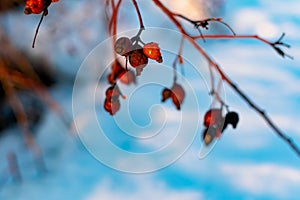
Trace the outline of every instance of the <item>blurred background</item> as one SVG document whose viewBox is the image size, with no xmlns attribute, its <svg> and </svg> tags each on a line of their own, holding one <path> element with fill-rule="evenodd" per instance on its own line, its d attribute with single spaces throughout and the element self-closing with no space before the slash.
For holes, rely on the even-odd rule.
<svg viewBox="0 0 300 200">
<path fill-rule="evenodd" d="M 185 199 L 189 200 L 210 199 L 298 199 L 300 195 L 298 188 L 300 184 L 300 159 L 284 142 L 279 139 L 257 114 L 253 111 L 229 88 L 225 87 L 226 100 L 232 108 L 240 113 L 241 120 L 236 130 L 228 130 L 207 158 L 198 160 L 200 139 L 196 138 L 193 144 L 183 156 L 173 164 L 156 172 L 137 175 L 122 173 L 109 168 L 97 161 L 84 147 L 72 126 L 72 90 L 77 71 L 88 54 L 100 43 L 108 37 L 105 11 L 102 0 L 77 1 L 66 0 L 54 3 L 49 8 L 49 15 L 45 17 L 40 29 L 34 50 L 31 46 L 40 15 L 23 15 L 24 0 L 1 0 L 0 5 L 0 183 L 0 199 L 110 199 Z M 286 33 L 284 41 L 293 47 L 285 51 L 294 57 L 294 60 L 283 59 L 271 48 L 255 40 L 209 40 L 203 45 L 207 51 L 233 80 L 259 105 L 264 108 L 279 126 L 298 143 L 300 143 L 300 129 L 298 123 L 300 119 L 300 71 L 299 67 L 300 47 L 299 35 L 300 27 L 299 1 L 294 0 L 279 1 L 253 0 L 237 1 L 231 0 L 162 0 L 170 9 L 194 19 L 201 19 L 209 17 L 221 17 L 239 34 L 257 34 L 271 41 L 276 41 L 282 32 Z M 151 1 L 138 1 L 146 27 L 160 27 L 177 30 Z M 138 23 L 135 12 L 130 2 L 125 0 L 122 5 L 119 15 L 119 32 L 138 27 Z M 203 100 L 203 109 L 208 108 L 210 104 L 207 92 L 202 88 L 198 88 Z M 118 140 L 118 134 L 110 136 L 126 148 L 133 142 L 126 139 Z M 228 33 L 224 27 L 215 24 L 210 28 L 213 33 Z M 104 112 L 103 105 L 104 91 L 100 92 L 99 112 Z M 84 83 L 89 81 L 89 76 L 83 76 L 80 80 Z M 191 25 L 185 24 L 193 34 L 197 33 Z M 111 126 L 110 130 L 116 134 L 119 128 Z M 195 81 L 186 68 L 187 78 Z M 190 49 L 185 53 L 193 54 Z M 201 118 L 205 111 L 201 110 Z M 142 102 L 137 107 L 143 107 Z"/>
</svg>

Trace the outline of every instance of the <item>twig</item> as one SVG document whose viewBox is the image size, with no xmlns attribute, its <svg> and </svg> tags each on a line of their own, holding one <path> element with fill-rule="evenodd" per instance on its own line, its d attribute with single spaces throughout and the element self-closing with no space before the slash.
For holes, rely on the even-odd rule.
<svg viewBox="0 0 300 200">
<path fill-rule="evenodd" d="M 152 0 L 170 19 L 174 23 L 181 33 L 196 49 L 207 61 L 210 67 L 213 67 L 218 73 L 222 79 L 224 81 L 244 100 L 247 104 L 261 116 L 275 133 L 288 144 L 297 155 L 300 156 L 300 150 L 298 146 L 294 143 L 292 139 L 282 132 L 275 124 L 271 119 L 271 118 L 267 116 L 265 112 L 256 105 L 242 90 L 238 88 L 236 84 L 232 81 L 229 78 L 222 70 L 217 63 L 213 61 L 210 57 L 199 45 L 199 44 L 194 40 L 203 36 L 192 37 L 188 34 L 183 27 L 175 18 L 173 13 L 167 8 L 158 0 Z M 265 43 L 270 45 L 275 48 L 277 44 L 278 45 L 287 46 L 280 42 L 283 36 L 279 38 L 279 40 L 274 43 L 272 43 L 255 35 L 251 36 L 228 35 L 215 35 L 210 38 L 222 38 L 221 36 L 228 38 L 254 38 L 259 40 Z M 210 36 L 206 36 L 207 39 Z"/>
<path fill-rule="evenodd" d="M 134 6 L 137 13 L 140 25 L 140 29 L 142 29 L 143 31 L 144 27 L 144 26 L 141 14 L 137 3 L 136 0 L 132 0 L 132 2 Z"/>
</svg>

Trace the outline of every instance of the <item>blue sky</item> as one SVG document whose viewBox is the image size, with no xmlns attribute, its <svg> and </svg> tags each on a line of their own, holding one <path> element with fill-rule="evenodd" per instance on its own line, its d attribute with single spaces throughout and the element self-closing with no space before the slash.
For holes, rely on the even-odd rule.
<svg viewBox="0 0 300 200">
<path fill-rule="evenodd" d="M 199 133 L 190 148 L 173 164 L 156 172 L 141 174 L 129 174 L 116 171 L 98 162 L 85 148 L 79 140 L 70 139 L 63 127 L 50 112 L 47 116 L 38 138 L 45 152 L 50 171 L 45 177 L 37 177 L 30 175 L 28 167 L 22 168 L 26 175 L 24 184 L 20 186 L 10 183 L 0 191 L 0 198 L 19 199 L 53 199 L 57 198 L 94 200 L 95 199 L 115 200 L 124 199 L 173 199 L 197 200 L 206 199 L 295 199 L 300 196 L 299 188 L 300 182 L 299 159 L 281 139 L 265 124 L 263 120 L 242 101 L 231 89 L 225 86 L 226 99 L 231 108 L 240 114 L 241 120 L 236 130 L 228 129 L 210 154 L 205 159 L 199 160 L 198 155 L 201 144 Z M 232 40 L 208 41 L 204 46 L 207 51 L 221 66 L 224 70 L 257 104 L 261 106 L 282 129 L 300 143 L 300 129 L 297 123 L 300 118 L 300 71 L 299 67 L 300 49 L 299 33 L 300 29 L 300 15 L 298 11 L 300 3 L 295 0 L 279 1 L 258 0 L 254 1 L 238 1 L 228 0 L 223 18 L 239 34 L 259 34 L 272 41 L 277 39 L 282 32 L 286 33 L 285 41 L 293 46 L 286 51 L 296 59 L 283 59 L 271 48 L 255 40 Z M 100 83 L 96 106 L 101 107 L 96 112 L 104 128 L 111 133 L 108 137 L 118 145 L 126 150 L 138 151 L 153 150 L 167 144 L 182 115 L 174 109 L 170 103 L 164 104 L 163 115 L 160 107 L 151 108 L 152 104 L 159 104 L 160 100 L 158 88 L 154 86 L 143 88 L 130 98 L 131 117 L 137 124 L 144 125 L 150 122 L 151 128 L 156 129 L 163 117 L 170 120 L 161 135 L 150 141 L 134 141 L 119 129 L 113 119 L 107 114 L 102 112 L 103 91 L 107 86 Z M 41 45 L 39 53 L 43 54 L 50 49 L 57 49 L 51 59 L 65 72 L 75 74 L 82 60 L 94 46 L 106 38 L 96 39 L 102 32 L 82 22 L 100 13 L 93 11 L 88 18 L 79 9 L 89 9 L 98 4 L 95 3 L 82 8 L 83 4 L 75 3 L 69 6 L 73 8 L 57 24 L 63 23 L 69 20 L 81 28 L 79 33 L 71 32 L 70 37 L 61 39 L 55 44 L 47 41 L 58 36 L 49 36 L 49 25 L 53 25 L 56 16 L 45 22 L 44 29 L 41 29 L 37 47 Z M 191 86 L 200 102 L 199 109 L 201 121 L 205 110 L 209 108 L 210 102 L 205 84 L 186 63 L 186 78 Z M 69 112 L 71 112 L 71 87 L 56 88 L 53 92 Z M 145 23 L 153 27 L 157 22 L 160 26 L 173 28 L 160 18 L 161 14 L 149 19 L 147 14 L 153 11 L 144 0 L 141 6 L 145 9 Z M 65 44 L 71 44 L 76 41 L 75 46 L 88 45 L 84 48 L 78 48 L 79 56 L 75 58 L 68 56 L 64 49 Z M 206 67 L 205 61 L 195 55 L 187 44 L 185 51 L 192 64 L 198 62 L 200 66 Z M 81 79 L 86 85 L 79 94 L 86 95 L 92 90 L 87 79 L 92 73 L 87 72 Z M 91 116 L 89 112 L 81 118 L 79 127 L 93 131 L 93 127 L 86 127 Z M 192 116 L 196 115 L 190 103 L 188 95 L 182 110 Z M 31 32 L 23 34 L 28 40 L 20 40 L 19 46 L 30 45 Z M 8 137 L 2 141 L 1 152 L 5 152 L 8 142 L 14 142 Z M 12 14 L 6 18 L 17 22 L 19 15 Z M 26 18 L 25 23 L 35 27 L 34 20 Z M 172 58 L 167 57 L 164 64 L 172 64 Z M 50 153 L 52 148 L 61 148 L 56 154 Z M 126 26 L 120 24 L 120 30 L 126 30 Z M 90 23 L 101 24 L 101 21 L 96 20 Z M 67 31 L 69 27 L 62 27 L 61 31 Z M 128 28 L 134 28 L 135 23 L 131 23 Z M 143 77 L 139 77 L 139 82 L 143 84 Z M 160 81 L 164 81 L 165 77 L 158 77 Z M 26 27 L 18 26 L 23 31 Z M 190 118 L 189 123 L 195 123 Z M 144 74 L 151 72 L 145 70 Z M 200 125 L 199 132 L 203 129 Z M 124 18 L 125 23 L 129 19 Z M 70 30 L 74 30 L 70 24 Z M 12 33 L 12 37 L 18 34 Z"/>
</svg>

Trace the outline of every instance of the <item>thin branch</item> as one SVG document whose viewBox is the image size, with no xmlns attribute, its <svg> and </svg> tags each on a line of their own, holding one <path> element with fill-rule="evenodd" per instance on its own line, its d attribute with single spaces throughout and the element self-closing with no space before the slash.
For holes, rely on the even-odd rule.
<svg viewBox="0 0 300 200">
<path fill-rule="evenodd" d="M 136 0 L 132 0 L 132 2 L 134 6 L 137 13 L 140 25 L 140 29 L 142 29 L 143 31 L 144 27 L 144 26 L 141 14 L 137 3 Z"/>
<path fill-rule="evenodd" d="M 271 118 L 266 115 L 265 111 L 260 108 L 232 81 L 229 78 L 222 70 L 217 63 L 213 61 L 210 57 L 200 46 L 195 40 L 202 36 L 192 37 L 188 35 L 183 27 L 175 18 L 173 13 L 167 8 L 158 0 L 152 0 L 169 18 L 176 26 L 182 34 L 196 49 L 208 62 L 209 66 L 213 67 L 219 74 L 223 81 L 225 81 L 246 103 L 261 116 L 275 133 L 288 144 L 297 155 L 300 156 L 300 150 L 298 146 L 294 143 L 292 139 L 282 132 L 275 124 L 271 119 Z M 277 45 L 281 45 L 285 46 L 281 43 L 282 36 L 277 42 L 273 43 L 266 40 L 255 35 L 245 36 L 233 35 L 215 35 L 210 38 L 222 38 L 221 36 L 224 38 L 254 38 L 259 40 L 274 47 Z M 210 36 L 206 36 L 207 39 Z"/>
<path fill-rule="evenodd" d="M 43 11 L 42 15 L 38 24 L 34 37 L 32 45 L 32 48 L 36 47 L 35 46 L 35 44 L 38 33 L 39 30 L 42 22 L 44 18 L 45 15 L 46 17 L 46 13 L 49 11 Z"/>
</svg>

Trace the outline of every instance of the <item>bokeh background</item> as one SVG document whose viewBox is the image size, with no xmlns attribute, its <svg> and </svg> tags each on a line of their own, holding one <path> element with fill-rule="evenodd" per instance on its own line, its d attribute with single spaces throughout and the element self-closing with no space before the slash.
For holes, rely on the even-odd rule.
<svg viewBox="0 0 300 200">
<path fill-rule="evenodd" d="M 72 114 L 72 89 L 77 70 L 91 50 L 108 37 L 103 2 L 98 0 L 80 1 L 63 0 L 50 6 L 49 15 L 45 18 L 40 30 L 35 49 L 31 48 L 32 39 L 40 16 L 24 16 L 22 2 L 1 1 L 0 6 L 1 77 L 0 150 L 0 199 L 115 199 L 185 199 L 189 200 L 210 199 L 298 199 L 300 195 L 299 188 L 300 182 L 299 157 L 278 137 L 272 131 L 257 114 L 253 111 L 229 88 L 225 86 L 226 99 L 231 108 L 239 112 L 241 120 L 236 130 L 228 129 L 211 153 L 205 159 L 199 160 L 200 137 L 196 139 L 183 156 L 170 166 L 152 173 L 142 174 L 126 174 L 109 168 L 97 161 L 86 149 L 70 125 Z M 276 1 L 256 0 L 235 1 L 231 0 L 197 1 L 163 0 L 171 9 L 195 19 L 210 17 L 222 17 L 239 34 L 257 34 L 269 40 L 274 41 L 279 38 L 282 32 L 286 33 L 284 41 L 292 46 L 287 52 L 295 58 L 291 60 L 281 58 L 273 49 L 255 40 L 209 40 L 203 45 L 207 51 L 233 80 L 259 105 L 266 110 L 269 115 L 287 134 L 294 138 L 295 142 L 300 143 L 300 130 L 299 126 L 300 114 L 300 71 L 299 67 L 300 47 L 299 35 L 300 25 L 299 2 L 295 0 Z M 7 97 L 3 85 L 7 80 L 3 74 L 3 69 L 11 70 L 30 80 L 36 80 L 32 74 L 23 68 L 31 65 L 39 75 L 45 91 L 61 106 L 62 114 L 57 114 L 54 104 L 45 104 L 33 90 L 25 89 L 19 85 L 15 85 L 15 93 L 27 113 L 31 131 L 42 153 L 42 158 L 45 168 L 41 169 L 41 164 L 26 144 L 22 132 L 18 127 L 11 106 L 11 99 Z M 146 26 L 176 29 L 151 1 L 140 0 L 139 3 Z M 113 126 L 112 119 L 105 113 L 101 103 L 104 97 L 104 92 L 99 91 L 98 114 L 104 113 L 114 141 L 127 150 L 135 146 L 133 141 L 118 135 L 118 127 Z M 138 22 L 134 10 L 129 1 L 125 0 L 120 12 L 119 30 L 123 31 L 137 27 Z M 201 118 L 211 103 L 206 90 L 202 88 L 195 88 L 203 102 L 200 112 Z M 171 104 L 166 104 L 166 116 L 174 117 L 176 113 Z M 213 25 L 211 32 L 223 32 L 228 31 L 221 26 Z M 143 113 L 138 113 L 135 118 L 142 124 L 148 122 L 143 121 Z M 196 84 L 198 83 L 186 68 L 187 78 Z M 81 77 L 83 85 L 89 81 L 88 75 Z M 138 101 L 137 108 L 142 109 L 144 102 Z M 198 33 L 191 26 L 190 33 Z M 186 54 L 193 54 L 189 47 Z M 100 88 L 109 86 L 103 82 Z M 205 61 L 201 60 L 201 65 L 205 65 Z M 183 109 L 189 107 L 184 104 Z M 163 138 L 168 142 L 168 137 Z"/>
</svg>

